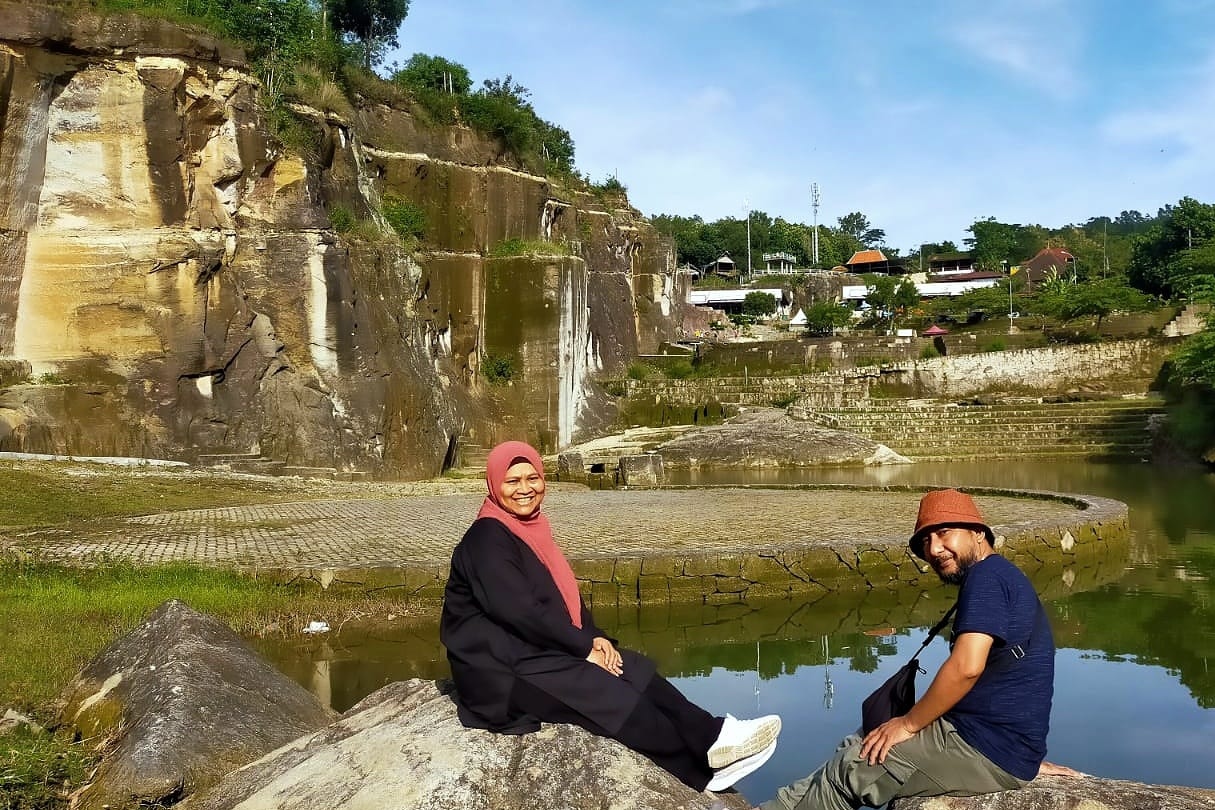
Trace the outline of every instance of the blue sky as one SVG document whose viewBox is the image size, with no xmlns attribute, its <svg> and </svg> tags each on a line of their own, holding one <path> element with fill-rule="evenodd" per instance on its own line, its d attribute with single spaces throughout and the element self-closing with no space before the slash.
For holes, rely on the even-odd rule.
<svg viewBox="0 0 1215 810">
<path fill-rule="evenodd" d="M 829 224 L 850 211 L 860 211 L 887 234 L 887 243 L 908 252 L 922 242 L 962 241 L 973 220 L 991 215 L 1004 222 L 1057 226 L 1132 209 L 1148 214 L 1187 195 L 1215 203 L 1215 0 L 941 0 L 937 2 L 788 0 L 413 0 L 393 58 L 403 62 L 414 52 L 436 53 L 466 65 L 475 82 L 508 74 L 530 89 L 537 114 L 568 129 L 575 141 L 577 166 L 597 181 L 616 173 L 642 213 L 743 217 L 744 201 L 770 215 L 810 223 L 810 183 L 820 187 L 819 222 Z"/>
</svg>

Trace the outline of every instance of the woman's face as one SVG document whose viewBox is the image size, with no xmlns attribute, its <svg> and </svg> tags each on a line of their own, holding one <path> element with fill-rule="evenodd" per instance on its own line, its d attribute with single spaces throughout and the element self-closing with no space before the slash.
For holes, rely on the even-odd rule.
<svg viewBox="0 0 1215 810">
<path fill-rule="evenodd" d="M 498 491 L 499 501 L 506 510 L 517 517 L 524 518 L 530 517 L 538 511 L 543 500 L 545 492 L 545 481 L 531 463 L 521 462 L 515 464 L 508 469 Z"/>
</svg>

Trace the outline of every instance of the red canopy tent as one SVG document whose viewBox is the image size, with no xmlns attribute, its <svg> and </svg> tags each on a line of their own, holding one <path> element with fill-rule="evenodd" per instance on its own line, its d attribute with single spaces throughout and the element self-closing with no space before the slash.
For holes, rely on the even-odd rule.
<svg viewBox="0 0 1215 810">
<path fill-rule="evenodd" d="M 935 324 L 934 324 L 920 334 L 923 336 L 932 337 L 948 334 L 948 331 Z"/>
</svg>

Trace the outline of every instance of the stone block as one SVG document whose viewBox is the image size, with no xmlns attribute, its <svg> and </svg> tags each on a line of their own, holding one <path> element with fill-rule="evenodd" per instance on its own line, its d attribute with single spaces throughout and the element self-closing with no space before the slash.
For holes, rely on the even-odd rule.
<svg viewBox="0 0 1215 810">
<path fill-rule="evenodd" d="M 615 570 L 616 560 L 609 558 L 571 560 L 571 566 L 577 576 L 590 582 L 600 582 L 605 583 L 612 582 Z"/>
<path fill-rule="evenodd" d="M 618 461 L 618 469 L 622 485 L 637 487 L 656 486 L 665 482 L 665 476 L 662 457 L 654 452 L 643 455 L 623 456 Z"/>
<path fill-rule="evenodd" d="M 725 577 L 719 576 L 713 578 L 714 590 L 719 593 L 736 593 L 741 594 L 746 592 L 753 582 L 743 578 L 737 577 Z"/>
<path fill-rule="evenodd" d="M 631 587 L 635 585 L 641 573 L 641 558 L 617 558 L 615 562 L 613 570 L 612 580 L 620 585 Z"/>
<path fill-rule="evenodd" d="M 615 609 L 618 601 L 618 589 L 613 583 L 592 582 L 590 589 L 590 606 L 597 614 L 609 608 Z M 603 616 L 597 616 L 597 622 L 602 620 Z"/>
<path fill-rule="evenodd" d="M 581 453 L 573 452 L 560 453 L 557 462 L 557 470 L 559 481 L 585 481 L 587 472 L 584 458 Z"/>
<path fill-rule="evenodd" d="M 685 559 L 683 565 L 683 574 L 690 576 L 709 576 L 718 575 L 737 576 L 741 574 L 742 560 L 738 557 L 726 555 L 705 555 Z"/>
<path fill-rule="evenodd" d="M 640 600 L 644 603 L 665 602 L 670 602 L 670 589 L 668 576 L 639 576 L 638 581 L 638 592 Z"/>
<path fill-rule="evenodd" d="M 741 576 L 746 580 L 784 586 L 794 577 L 785 566 L 771 557 L 748 557 L 743 560 Z"/>
<path fill-rule="evenodd" d="M 647 557 L 642 560 L 641 571 L 642 576 L 657 576 L 674 577 L 682 575 L 684 571 L 684 562 L 683 558 L 663 557 Z"/>
</svg>

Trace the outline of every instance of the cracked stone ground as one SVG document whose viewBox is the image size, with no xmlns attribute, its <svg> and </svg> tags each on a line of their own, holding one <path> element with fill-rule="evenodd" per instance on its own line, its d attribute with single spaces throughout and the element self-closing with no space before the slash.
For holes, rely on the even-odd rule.
<svg viewBox="0 0 1215 810">
<path fill-rule="evenodd" d="M 16 545 L 58 560 L 114 558 L 149 564 L 186 560 L 219 567 L 306 569 L 444 565 L 478 510 L 482 495 L 466 491 L 459 494 L 422 494 L 359 500 L 325 500 L 176 512 L 113 520 L 88 528 L 41 530 L 14 537 Z M 572 560 L 676 552 L 755 551 L 860 542 L 902 546 L 914 523 L 920 493 L 882 491 L 734 489 L 595 491 L 559 487 L 551 488 L 544 505 L 559 542 Z M 1076 506 L 1058 501 L 982 495 L 975 499 L 998 534 L 1027 525 L 1071 521 L 1080 513 Z"/>
</svg>

